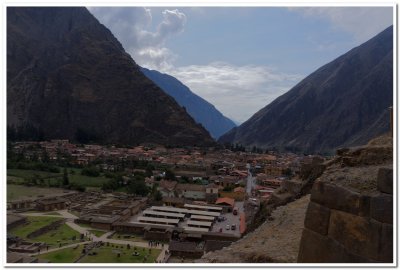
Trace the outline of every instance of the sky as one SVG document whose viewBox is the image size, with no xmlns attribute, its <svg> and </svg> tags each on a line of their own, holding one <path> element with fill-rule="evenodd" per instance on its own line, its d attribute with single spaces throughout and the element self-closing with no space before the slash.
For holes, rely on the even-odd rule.
<svg viewBox="0 0 400 270">
<path fill-rule="evenodd" d="M 89 7 L 89 11 L 103 24 L 110 29 L 126 50 L 139 65 L 172 75 L 189 87 L 193 92 L 210 102 L 220 111 L 238 124 L 245 121 L 276 98 L 289 90 L 308 75 L 320 67 L 371 38 L 389 26 L 393 24 L 393 7 L 176 7 Z"/>
</svg>

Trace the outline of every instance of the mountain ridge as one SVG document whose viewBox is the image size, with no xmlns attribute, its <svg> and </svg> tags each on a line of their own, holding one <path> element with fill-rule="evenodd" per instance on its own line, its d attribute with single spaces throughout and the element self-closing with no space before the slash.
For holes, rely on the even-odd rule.
<svg viewBox="0 0 400 270">
<path fill-rule="evenodd" d="M 189 88 L 176 78 L 168 74 L 142 67 L 141 69 L 143 73 L 163 90 L 172 97 L 182 106 L 184 106 L 188 113 L 194 118 L 196 122 L 201 124 L 209 131 L 213 138 L 218 138 L 236 125 L 233 121 L 225 116 L 210 103 L 201 97 L 192 92 Z"/>
<path fill-rule="evenodd" d="M 7 7 L 7 124 L 10 129 L 19 130 L 33 129 L 42 134 L 43 139 L 62 138 L 77 140 L 79 134 L 93 142 L 126 144 L 157 143 L 168 145 L 214 145 L 214 141 L 203 127 L 195 122 L 176 102 L 173 98 L 166 94 L 140 71 L 139 67 L 109 30 L 96 19 L 86 8 L 80 7 Z"/>
<path fill-rule="evenodd" d="M 354 146 L 364 144 L 370 139 L 389 130 L 389 113 L 388 108 L 393 102 L 392 76 L 393 60 L 393 28 L 389 27 L 373 38 L 316 70 L 287 92 L 279 97 L 259 111 L 241 125 L 224 134 L 218 141 L 222 143 L 240 143 L 247 146 L 254 146 L 272 149 L 317 153 L 332 152 L 338 147 Z M 377 130 L 370 130 L 372 125 L 376 126 Z"/>
</svg>

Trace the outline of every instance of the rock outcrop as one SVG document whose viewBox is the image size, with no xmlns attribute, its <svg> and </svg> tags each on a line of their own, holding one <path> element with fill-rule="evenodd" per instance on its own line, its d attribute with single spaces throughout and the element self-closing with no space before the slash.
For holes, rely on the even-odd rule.
<svg viewBox="0 0 400 270">
<path fill-rule="evenodd" d="M 393 263 L 393 173 L 392 154 L 393 148 L 391 136 L 386 135 L 372 141 L 367 145 L 359 148 L 338 150 L 338 157 L 331 161 L 324 173 L 315 183 L 311 192 L 311 200 L 307 210 L 298 258 L 298 263 Z"/>
</svg>

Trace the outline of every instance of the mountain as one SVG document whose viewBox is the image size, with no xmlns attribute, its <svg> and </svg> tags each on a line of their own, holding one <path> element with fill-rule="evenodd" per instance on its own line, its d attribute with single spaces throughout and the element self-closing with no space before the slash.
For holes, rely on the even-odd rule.
<svg viewBox="0 0 400 270">
<path fill-rule="evenodd" d="M 9 138 L 32 139 L 33 137 L 42 139 L 63 138 L 84 142 L 91 141 L 102 143 L 135 144 L 150 142 L 171 145 L 213 145 L 214 141 L 203 127 L 195 122 L 176 102 L 173 98 L 166 94 L 140 71 L 139 67 L 109 30 L 99 22 L 85 7 L 7 7 L 7 122 Z"/>
<path fill-rule="evenodd" d="M 195 120 L 197 122 L 203 125 L 216 140 L 222 135 L 237 125 L 233 121 L 226 117 L 211 104 L 191 91 L 188 87 L 174 77 L 167 74 L 164 74 L 157 71 L 144 68 L 142 68 L 142 72 L 168 94 L 174 98 L 181 106 L 185 107 L 187 111 Z"/>
<path fill-rule="evenodd" d="M 335 148 L 365 144 L 372 138 L 389 130 L 389 112 L 388 107 L 393 105 L 393 27 L 391 26 L 373 38 L 320 68 L 304 79 L 290 90 L 256 113 L 248 120 L 238 127 L 231 130 L 218 140 L 222 143 L 240 143 L 247 146 L 255 146 L 263 148 L 307 152 L 331 153 Z"/>
</svg>

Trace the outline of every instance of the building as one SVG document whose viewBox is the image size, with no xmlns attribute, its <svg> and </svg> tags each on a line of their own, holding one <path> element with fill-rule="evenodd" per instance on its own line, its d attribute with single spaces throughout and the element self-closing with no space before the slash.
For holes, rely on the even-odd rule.
<svg viewBox="0 0 400 270">
<path fill-rule="evenodd" d="M 206 190 L 205 186 L 201 185 L 191 184 L 179 184 L 176 186 L 176 190 L 178 197 L 183 197 L 187 199 L 198 200 L 205 200 L 206 196 Z"/>
<path fill-rule="evenodd" d="M 66 200 L 62 198 L 58 197 L 54 197 L 56 198 L 49 198 L 38 200 L 36 202 L 36 209 L 39 211 L 52 211 L 61 210 L 66 208 Z"/>
<path fill-rule="evenodd" d="M 158 189 L 162 195 L 162 197 L 175 197 L 175 193 L 176 187 L 178 183 L 175 181 L 161 180 L 159 183 Z"/>
<path fill-rule="evenodd" d="M 220 188 L 219 186 L 213 183 L 206 186 L 206 201 L 209 203 L 215 203 L 218 197 L 218 193 Z"/>
<path fill-rule="evenodd" d="M 223 212 L 232 212 L 235 204 L 235 200 L 232 198 L 225 197 L 221 198 L 218 198 L 215 204 L 222 207 L 223 208 Z"/>
</svg>

